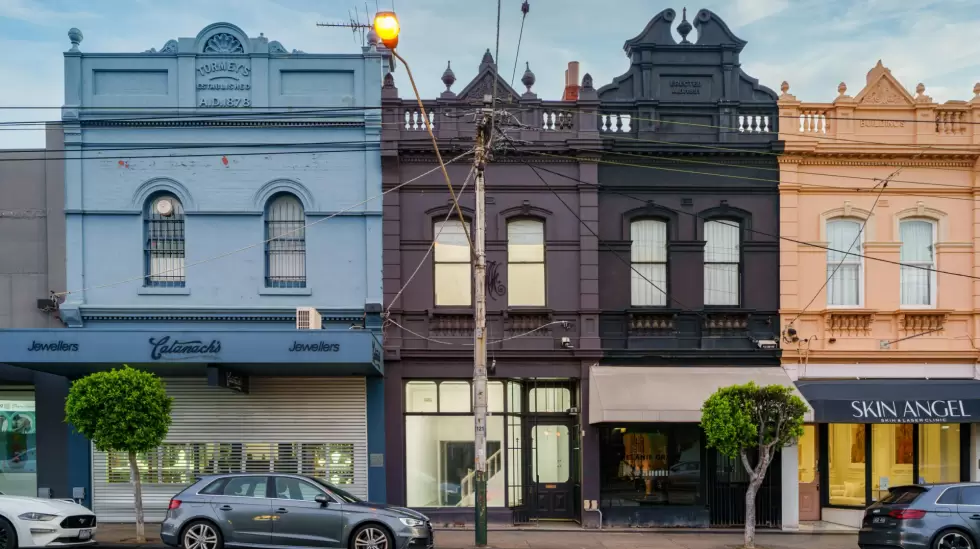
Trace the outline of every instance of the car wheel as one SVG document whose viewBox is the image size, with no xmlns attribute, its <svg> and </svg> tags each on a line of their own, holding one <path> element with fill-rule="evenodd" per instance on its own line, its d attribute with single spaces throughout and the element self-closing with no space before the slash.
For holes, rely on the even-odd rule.
<svg viewBox="0 0 980 549">
<path fill-rule="evenodd" d="M 962 531 L 956 530 L 948 530 L 940 533 L 936 538 L 933 544 L 933 549 L 973 549 L 974 545 L 970 537 Z"/>
<path fill-rule="evenodd" d="M 10 522 L 4 519 L 0 518 L 0 549 L 18 549 L 18 541 L 16 531 Z"/>
<path fill-rule="evenodd" d="M 223 545 L 223 539 L 221 533 L 215 525 L 206 521 L 198 521 L 192 523 L 185 528 L 181 537 L 181 546 L 185 549 L 222 549 Z"/>
<path fill-rule="evenodd" d="M 359 527 L 354 533 L 352 537 L 353 541 L 351 549 L 394 549 L 394 544 L 392 538 L 384 528 L 376 524 L 368 524 Z"/>
</svg>

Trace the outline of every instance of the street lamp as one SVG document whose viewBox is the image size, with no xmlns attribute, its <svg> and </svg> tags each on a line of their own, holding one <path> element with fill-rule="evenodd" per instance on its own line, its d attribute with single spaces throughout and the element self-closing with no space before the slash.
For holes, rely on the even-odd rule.
<svg viewBox="0 0 980 549">
<path fill-rule="evenodd" d="M 398 19 L 395 13 L 390 11 L 383 11 L 376 14 L 373 25 L 374 29 L 382 43 L 388 48 L 393 50 L 397 47 L 400 31 L 400 27 Z"/>
</svg>

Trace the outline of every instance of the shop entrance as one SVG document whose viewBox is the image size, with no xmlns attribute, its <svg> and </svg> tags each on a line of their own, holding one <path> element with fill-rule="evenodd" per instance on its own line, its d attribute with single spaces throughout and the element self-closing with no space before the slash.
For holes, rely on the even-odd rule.
<svg viewBox="0 0 980 549">
<path fill-rule="evenodd" d="M 529 502 L 537 519 L 572 519 L 576 510 L 574 473 L 575 453 L 578 447 L 574 420 L 570 418 L 547 418 L 538 423 L 525 425 L 524 440 L 526 447 L 530 449 L 525 470 L 529 472 L 528 485 L 531 491 Z"/>
<path fill-rule="evenodd" d="M 818 462 L 819 458 L 819 432 L 815 425 L 805 425 L 803 435 L 798 442 L 799 499 L 799 521 L 819 521 L 821 517 L 821 505 Z"/>
</svg>

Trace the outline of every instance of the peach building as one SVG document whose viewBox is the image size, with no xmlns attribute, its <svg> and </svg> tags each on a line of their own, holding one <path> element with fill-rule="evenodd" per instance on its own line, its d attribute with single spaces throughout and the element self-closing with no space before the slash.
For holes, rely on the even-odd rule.
<svg viewBox="0 0 980 549">
<path fill-rule="evenodd" d="M 975 86 L 972 100 L 935 103 L 920 83 L 911 94 L 879 60 L 855 95 L 841 82 L 838 96 L 828 103 L 805 103 L 793 96 L 784 82 L 779 102 L 781 139 L 786 151 L 780 158 L 780 305 L 783 365 L 815 412 L 798 447 L 798 484 L 783 489 L 799 490 L 799 518 L 859 526 L 864 507 L 896 485 L 977 479 L 980 411 L 980 262 L 976 253 L 980 237 L 980 83 Z"/>
</svg>

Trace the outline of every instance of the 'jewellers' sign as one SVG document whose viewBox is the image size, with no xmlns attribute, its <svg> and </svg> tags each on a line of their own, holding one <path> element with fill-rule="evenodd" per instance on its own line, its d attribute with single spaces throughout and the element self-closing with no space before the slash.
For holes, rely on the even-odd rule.
<svg viewBox="0 0 980 549">
<path fill-rule="evenodd" d="M 980 417 L 980 411 L 975 400 L 937 400 L 875 400 L 829 401 L 822 402 L 826 418 L 830 421 L 854 421 L 864 423 L 961 423 L 974 421 L 973 417 Z M 838 417 L 842 414 L 836 413 L 841 405 L 847 405 L 849 409 L 848 417 Z"/>
</svg>

